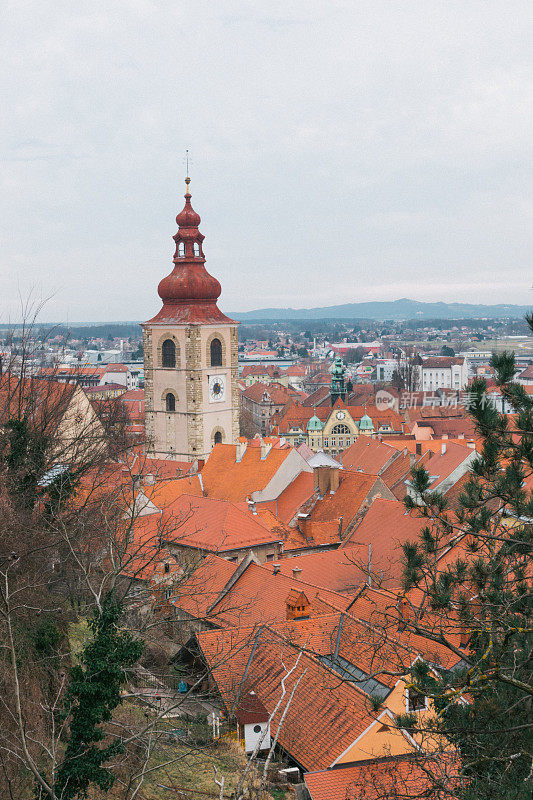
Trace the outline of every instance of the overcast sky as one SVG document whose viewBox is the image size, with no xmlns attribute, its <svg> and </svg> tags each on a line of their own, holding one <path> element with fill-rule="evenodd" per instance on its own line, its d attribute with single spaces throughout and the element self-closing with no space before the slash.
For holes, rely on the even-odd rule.
<svg viewBox="0 0 533 800">
<path fill-rule="evenodd" d="M 533 9 L 531 1 L 337 0 L 93 0 L 89 4 L 70 0 L 4 0 L 0 50 L 2 92 L 1 143 L 4 165 L 1 177 L 0 322 L 19 317 L 20 299 L 50 297 L 41 318 L 56 321 L 142 320 L 158 311 L 157 283 L 171 269 L 176 214 L 183 205 L 184 150 L 190 148 L 193 204 L 201 216 L 208 270 L 222 282 L 221 309 L 236 311 L 272 306 L 302 307 L 405 297 L 424 300 L 531 303 L 532 255 Z"/>
</svg>

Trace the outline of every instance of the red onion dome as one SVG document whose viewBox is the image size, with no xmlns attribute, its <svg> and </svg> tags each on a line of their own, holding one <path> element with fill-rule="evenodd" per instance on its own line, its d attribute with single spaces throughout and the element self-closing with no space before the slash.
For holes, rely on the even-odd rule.
<svg viewBox="0 0 533 800">
<path fill-rule="evenodd" d="M 158 288 L 158 293 L 164 303 L 182 303 L 198 301 L 211 302 L 216 302 L 221 293 L 221 286 L 218 280 L 209 274 L 202 263 L 194 264 L 189 263 L 186 268 L 179 268 L 160 281 Z"/>
<path fill-rule="evenodd" d="M 198 229 L 201 219 L 191 206 L 191 196 L 189 190 L 190 179 L 186 178 L 185 206 L 176 218 L 179 228 L 173 238 L 176 243 L 173 271 L 159 282 L 158 293 L 163 302 L 163 307 L 155 317 L 148 322 L 155 323 L 174 324 L 179 323 L 191 324 L 236 323 L 224 315 L 218 308 L 216 303 L 221 293 L 221 286 L 218 280 L 207 272 L 202 247 L 204 238 Z"/>
</svg>

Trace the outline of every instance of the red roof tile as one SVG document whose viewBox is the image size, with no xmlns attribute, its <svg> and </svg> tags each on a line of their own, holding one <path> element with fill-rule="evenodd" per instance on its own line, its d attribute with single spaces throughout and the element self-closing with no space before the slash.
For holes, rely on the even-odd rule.
<svg viewBox="0 0 533 800">
<path fill-rule="evenodd" d="M 377 475 L 383 469 L 386 464 L 398 455 L 398 450 L 385 443 L 373 438 L 360 436 L 356 441 L 341 454 L 340 460 L 345 468 L 355 469 L 359 469 L 364 472 Z"/>
<path fill-rule="evenodd" d="M 336 592 L 347 592 L 353 596 L 362 581 L 361 573 L 350 560 L 346 551 L 337 549 L 324 552 L 311 553 L 287 558 L 278 559 L 280 572 L 284 575 L 309 582 L 313 584 L 322 586 Z M 273 570 L 273 563 L 263 565 L 268 569 Z M 296 576 L 292 571 L 296 569 Z"/>
<path fill-rule="evenodd" d="M 183 494 L 164 509 L 163 518 L 169 532 L 167 542 L 215 553 L 257 546 L 266 543 L 272 543 L 279 541 L 259 515 L 254 516 L 248 512 L 227 501 Z"/>
<path fill-rule="evenodd" d="M 211 655 L 207 649 L 203 651 L 214 678 L 229 710 L 237 704 L 240 692 L 254 690 L 269 713 L 273 713 L 280 696 L 282 679 L 284 678 L 288 697 L 294 692 L 283 723 L 278 729 L 280 719 L 286 704 L 282 704 L 271 723 L 271 733 L 279 732 L 279 744 L 299 763 L 306 769 L 316 769 L 328 767 L 373 721 L 367 696 L 348 683 L 339 680 L 339 676 L 322 665 L 319 661 L 294 647 L 284 638 L 267 628 L 260 628 L 253 641 L 253 652 L 243 672 L 244 659 L 239 655 L 233 672 L 227 663 L 222 671 L 209 663 Z M 220 662 L 220 652 L 215 652 L 216 663 Z M 203 634 L 196 636 L 201 646 Z"/>
<path fill-rule="evenodd" d="M 406 512 L 404 505 L 396 500 L 375 499 L 361 522 L 342 545 L 348 552 L 351 559 L 360 567 L 362 576 L 367 573 L 370 556 L 372 573 L 378 582 L 383 571 L 383 584 L 388 587 L 400 586 L 402 573 L 402 545 L 407 541 L 414 541 L 420 538 L 422 528 L 428 525 L 427 520 L 415 516 L 414 512 Z"/>
<path fill-rule="evenodd" d="M 312 473 L 308 472 L 302 472 L 297 476 L 275 501 L 270 501 L 256 504 L 259 512 L 262 508 L 266 508 L 276 515 L 278 519 L 285 523 L 289 523 L 297 513 L 300 508 L 314 493 L 314 477 Z"/>
<path fill-rule="evenodd" d="M 312 800 L 381 800 L 385 798 L 402 798 L 402 800 L 418 800 L 429 795 L 434 784 L 428 775 L 434 774 L 436 780 L 450 786 L 450 793 L 446 792 L 439 795 L 443 800 L 454 800 L 457 796 L 453 790 L 457 773 L 457 765 L 448 754 L 437 757 L 426 757 L 421 761 L 412 757 L 374 759 L 332 769 L 306 773 L 304 778 Z"/>
<path fill-rule="evenodd" d="M 239 626 L 243 624 L 267 624 L 273 621 L 278 622 L 287 620 L 286 597 L 295 585 L 295 580 L 280 573 L 275 576 L 270 569 L 255 563 L 250 563 L 226 594 L 213 607 L 209 615 L 209 619 L 216 619 L 216 625 Z M 349 603 L 351 597 L 299 580 L 296 585 L 300 590 L 304 591 L 310 602 L 311 607 L 310 616 L 316 616 L 314 605 L 315 599 L 319 594 L 344 609 Z"/>
<path fill-rule="evenodd" d="M 241 461 L 237 461 L 237 446 L 228 444 L 219 444 L 215 445 L 202 470 L 202 480 L 208 496 L 238 502 L 246 500 L 253 492 L 261 490 L 269 483 L 291 451 L 289 446 L 282 447 L 278 439 L 264 460 L 262 460 L 259 445 L 252 440 L 248 445 Z"/>
</svg>

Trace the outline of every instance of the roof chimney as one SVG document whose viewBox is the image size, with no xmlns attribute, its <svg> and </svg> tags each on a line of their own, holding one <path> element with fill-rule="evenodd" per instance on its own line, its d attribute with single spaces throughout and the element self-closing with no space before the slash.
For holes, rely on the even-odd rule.
<svg viewBox="0 0 533 800">
<path fill-rule="evenodd" d="M 236 462 L 241 462 L 247 448 L 247 439 L 244 437 L 240 437 L 237 444 L 236 449 Z"/>
<path fill-rule="evenodd" d="M 422 454 L 422 444 L 421 442 L 417 442 L 415 445 L 415 452 L 417 456 L 421 456 Z"/>
<path fill-rule="evenodd" d="M 441 455 L 444 455 L 446 452 L 447 446 L 445 442 L 442 442 L 441 447 Z"/>
<path fill-rule="evenodd" d="M 248 509 L 253 515 L 257 515 L 256 505 L 255 504 L 254 500 L 247 498 Z"/>
<path fill-rule="evenodd" d="M 300 577 L 303 569 L 297 566 L 292 568 L 292 574 L 294 579 L 298 580 Z"/>
<path fill-rule="evenodd" d="M 273 563 L 273 575 L 275 575 L 279 574 L 280 570 L 280 564 L 278 563 Z"/>
<path fill-rule="evenodd" d="M 261 460 L 265 460 L 272 447 L 272 442 L 266 442 L 262 437 L 261 439 L 261 443 L 260 447 L 261 451 Z"/>
</svg>

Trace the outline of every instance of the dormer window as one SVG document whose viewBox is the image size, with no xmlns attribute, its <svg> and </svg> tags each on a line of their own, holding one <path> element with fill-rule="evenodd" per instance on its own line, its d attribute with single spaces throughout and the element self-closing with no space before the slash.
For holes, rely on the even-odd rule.
<svg viewBox="0 0 533 800">
<path fill-rule="evenodd" d="M 178 244 L 178 257 L 182 258 L 185 257 L 185 242 L 181 241 Z"/>
<path fill-rule="evenodd" d="M 200 256 L 200 247 L 199 243 L 195 242 L 194 241 L 193 248 L 193 253 L 195 257 Z"/>
</svg>

